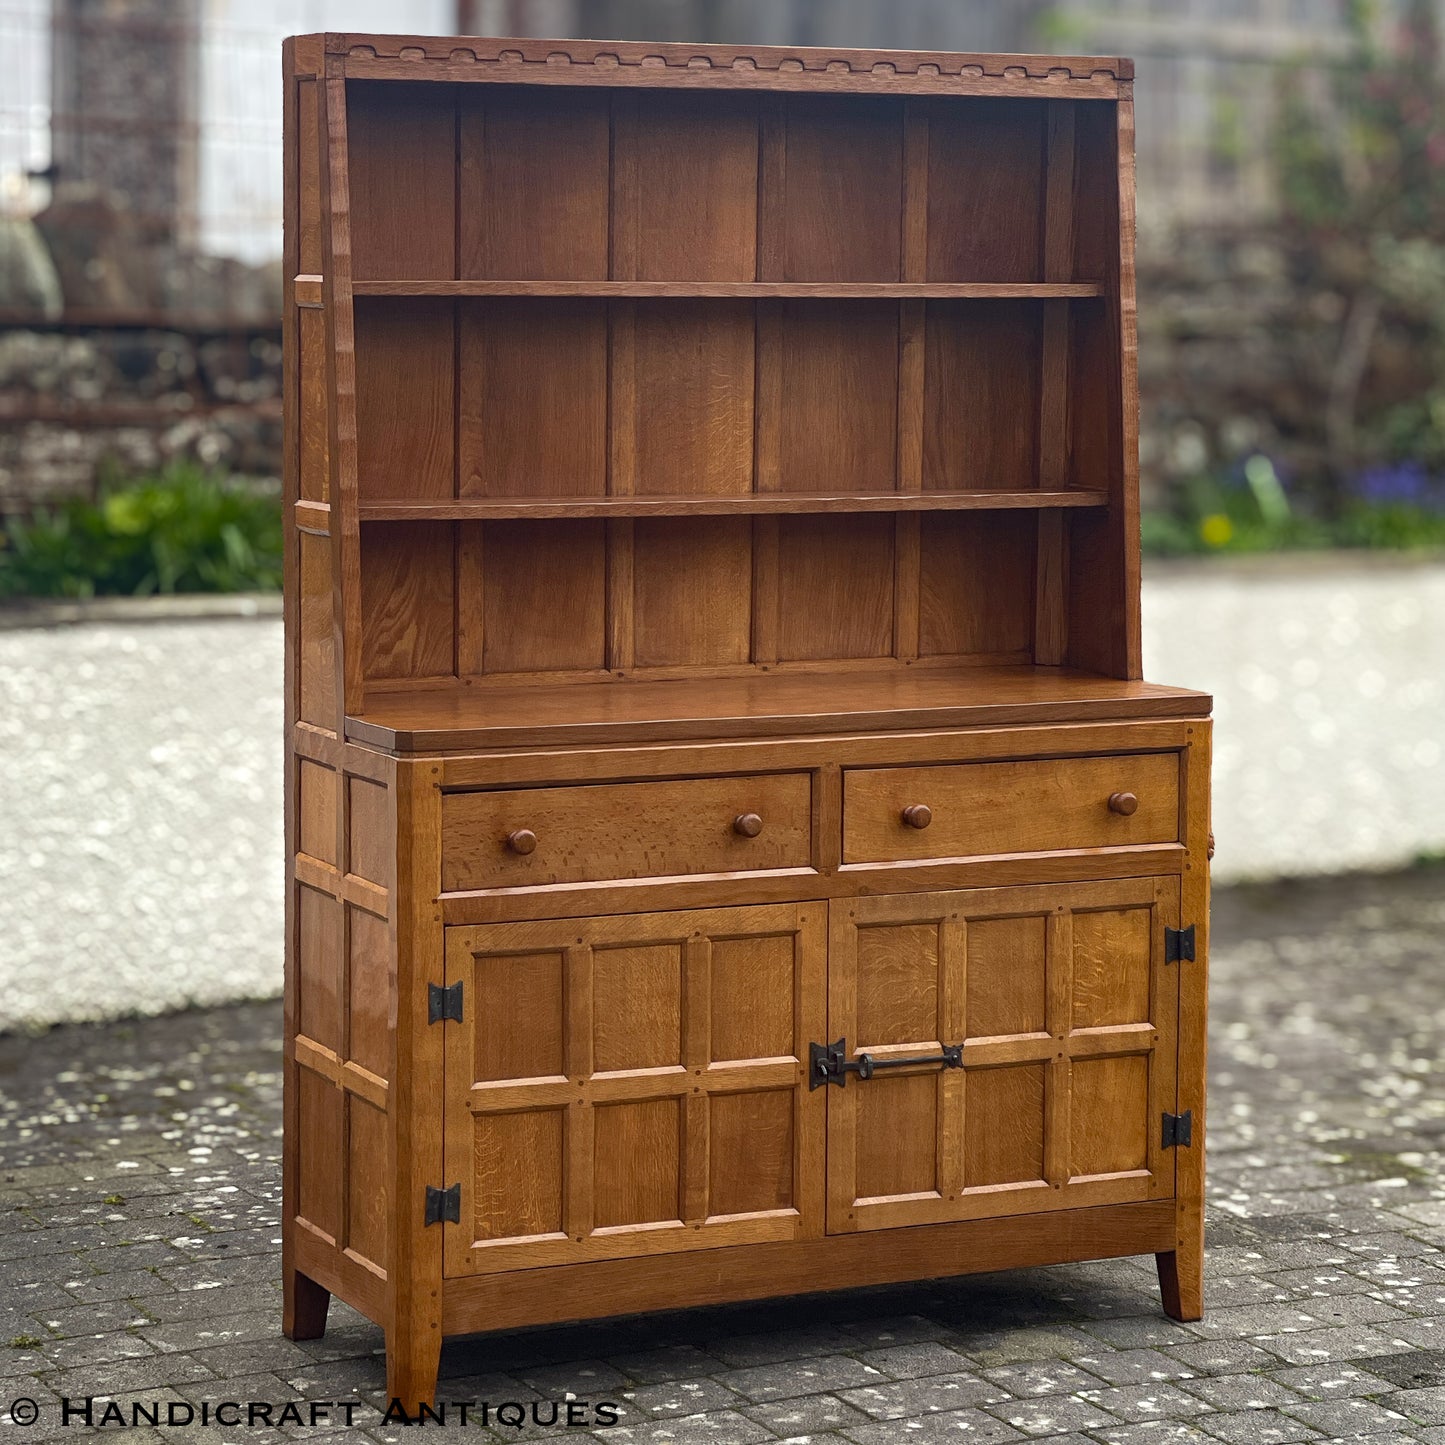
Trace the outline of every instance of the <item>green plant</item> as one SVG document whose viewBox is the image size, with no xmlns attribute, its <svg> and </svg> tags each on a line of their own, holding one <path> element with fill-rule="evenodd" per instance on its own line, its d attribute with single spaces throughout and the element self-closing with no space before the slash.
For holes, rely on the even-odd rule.
<svg viewBox="0 0 1445 1445">
<path fill-rule="evenodd" d="M 1269 458 L 1255 454 L 1237 472 L 1193 479 L 1175 489 L 1170 511 L 1143 513 L 1142 538 L 1145 554 L 1157 556 L 1232 554 L 1345 547 L 1402 549 L 1445 546 L 1445 489 L 1417 467 L 1380 468 L 1354 479 L 1352 494 L 1338 507 L 1322 512 L 1312 498 L 1292 499 Z"/>
<path fill-rule="evenodd" d="M 92 596 L 271 590 L 280 586 L 282 562 L 282 517 L 276 492 L 229 481 L 182 462 L 149 479 L 104 485 L 97 500 L 74 499 L 25 519 L 10 519 L 0 539 L 0 596 L 87 598 Z"/>
<path fill-rule="evenodd" d="M 1343 318 L 1335 353 L 1327 365 L 1318 412 L 1329 457 L 1328 475 L 1315 479 L 1325 503 L 1338 506 L 1349 496 L 1351 479 L 1369 466 L 1415 458 L 1436 466 L 1445 461 L 1445 113 L 1445 90 L 1439 83 L 1443 45 L 1434 0 L 1406 0 L 1390 41 L 1382 6 L 1369 0 L 1351 0 L 1346 13 L 1354 51 L 1344 63 L 1312 72 L 1297 66 L 1285 70 L 1274 141 L 1283 227 L 1297 280 L 1337 297 Z"/>
</svg>

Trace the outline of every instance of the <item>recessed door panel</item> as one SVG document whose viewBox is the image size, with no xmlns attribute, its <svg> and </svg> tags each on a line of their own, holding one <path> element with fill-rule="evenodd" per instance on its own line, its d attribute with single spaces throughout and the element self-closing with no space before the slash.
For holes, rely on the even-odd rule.
<svg viewBox="0 0 1445 1445">
<path fill-rule="evenodd" d="M 835 902 L 830 906 L 829 1041 L 845 1039 L 848 1062 L 868 1054 L 871 1070 L 847 1072 L 844 1083 L 819 1089 L 828 1096 L 828 1229 L 839 1232 L 1167 1197 L 1174 1192 L 1174 1154 L 1162 1148 L 1162 1115 L 1174 1111 L 1179 967 L 1164 962 L 1164 928 L 1178 926 L 1179 884 L 1169 878 L 865 898 Z M 957 1063 L 897 1061 L 937 1058 L 956 1048 Z"/>
<path fill-rule="evenodd" d="M 807 1088 L 808 1044 L 824 1033 L 825 994 L 825 904 L 747 907 L 449 929 L 446 980 L 461 985 L 462 1022 L 445 1021 L 447 1181 L 461 1184 L 461 1223 L 444 1225 L 446 1269 L 451 1276 L 544 1265 L 820 1235 L 824 1209 L 824 1096 Z"/>
</svg>

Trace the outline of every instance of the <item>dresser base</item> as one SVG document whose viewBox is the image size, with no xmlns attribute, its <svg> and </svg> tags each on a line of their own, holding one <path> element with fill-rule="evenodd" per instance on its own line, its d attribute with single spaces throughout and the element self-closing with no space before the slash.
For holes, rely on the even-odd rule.
<svg viewBox="0 0 1445 1445">
<path fill-rule="evenodd" d="M 1164 1311 L 1176 1320 L 1197 1320 L 1202 1314 L 1202 1241 L 1181 1237 L 1173 1199 L 907 1228 L 536 1269 L 442 1281 L 439 1320 L 391 1320 L 385 1283 L 366 1270 L 336 1268 L 336 1255 L 321 1248 L 303 1249 L 304 1265 L 288 1266 L 285 1279 L 287 1334 L 297 1340 L 321 1335 L 327 1295 L 333 1292 L 385 1328 L 387 1340 L 387 1393 L 409 1409 L 434 1399 L 443 1337 L 556 1323 L 1151 1253 L 1156 1255 Z"/>
</svg>

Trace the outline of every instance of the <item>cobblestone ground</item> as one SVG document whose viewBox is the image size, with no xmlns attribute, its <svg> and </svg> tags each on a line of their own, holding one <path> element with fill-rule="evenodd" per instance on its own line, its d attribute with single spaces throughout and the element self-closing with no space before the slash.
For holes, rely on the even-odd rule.
<svg viewBox="0 0 1445 1445">
<path fill-rule="evenodd" d="M 618 1402 L 622 1421 L 609 1430 L 469 1425 L 470 1438 L 732 1445 L 780 1439 L 875 1445 L 898 1441 L 1176 1442 L 1445 1441 L 1445 1166 L 1439 1147 L 1445 1126 L 1445 869 L 1223 893 L 1216 902 L 1208 1311 L 1201 1323 L 1178 1326 L 1160 1315 L 1151 1259 L 1072 1266 L 449 1342 L 440 1393 L 449 1400 Z M 279 1337 L 279 1006 L 267 1003 L 0 1042 L 0 1423 L 22 1398 L 39 1405 L 39 1421 L 10 1439 L 76 1438 L 61 1426 L 60 1397 L 113 1396 L 128 1414 L 131 1401 L 353 1401 L 355 1426 L 222 1428 L 131 1429 L 128 1440 L 407 1439 L 414 1433 L 383 1422 L 381 1332 L 337 1303 L 325 1339 L 296 1345 Z"/>
</svg>

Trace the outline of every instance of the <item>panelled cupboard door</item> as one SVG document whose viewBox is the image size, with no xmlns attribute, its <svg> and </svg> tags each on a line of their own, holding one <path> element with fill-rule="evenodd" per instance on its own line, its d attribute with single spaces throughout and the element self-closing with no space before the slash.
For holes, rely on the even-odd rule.
<svg viewBox="0 0 1445 1445">
<path fill-rule="evenodd" d="M 885 1069 L 818 1089 L 828 1095 L 828 1230 L 833 1233 L 1170 1197 L 1174 1191 L 1174 1151 L 1162 1149 L 1162 1114 L 1176 1111 L 1176 1035 L 1180 964 L 1165 963 L 1164 928 L 1179 926 L 1179 880 L 1142 879 L 860 898 L 831 904 L 828 1040 L 845 1039 L 847 1060 L 936 1055 L 961 1043 L 962 1066 Z"/>
<path fill-rule="evenodd" d="M 445 1022 L 447 1184 L 461 1182 L 461 1223 L 444 1225 L 446 1273 L 456 1275 L 819 1235 L 823 1230 L 824 1098 L 807 1087 L 808 1044 L 822 1036 L 825 1003 L 826 904 L 814 903 L 486 925 L 448 929 L 447 983 L 462 985 L 462 1022 Z"/>
</svg>

